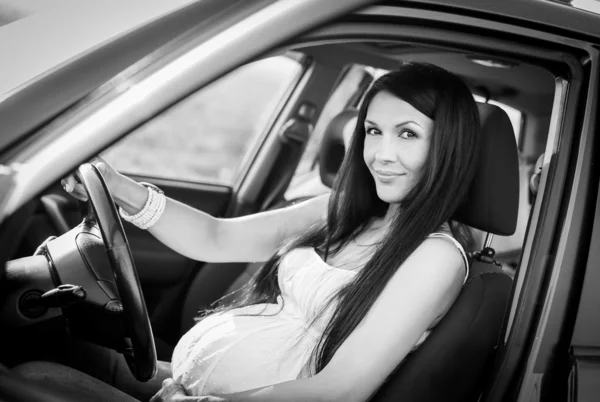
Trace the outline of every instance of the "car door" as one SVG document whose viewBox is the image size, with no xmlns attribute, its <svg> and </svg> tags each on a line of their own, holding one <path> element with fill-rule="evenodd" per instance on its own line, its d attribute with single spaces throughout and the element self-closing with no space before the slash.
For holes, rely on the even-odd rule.
<svg viewBox="0 0 600 402">
<path fill-rule="evenodd" d="M 600 271 L 598 267 L 600 263 L 600 203 L 596 202 L 593 230 L 580 299 L 572 334 L 569 350 L 569 361 L 564 370 L 568 374 L 569 402 L 575 402 L 592 401 L 597 399 L 600 394 L 600 385 L 598 381 L 600 374 L 600 361 L 598 357 L 600 353 L 600 320 L 598 316 L 598 306 L 600 302 L 600 295 L 597 290 L 600 285 Z"/>
</svg>

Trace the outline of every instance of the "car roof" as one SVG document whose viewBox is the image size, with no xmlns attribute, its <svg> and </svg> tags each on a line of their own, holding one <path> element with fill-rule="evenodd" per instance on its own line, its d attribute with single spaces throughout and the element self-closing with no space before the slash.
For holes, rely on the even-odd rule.
<svg viewBox="0 0 600 402">
<path fill-rule="evenodd" d="M 536 29 L 594 42 L 600 42 L 600 4 L 596 5 L 588 0 L 584 1 L 570 0 L 513 0 L 491 1 L 469 0 L 385 0 L 384 4 L 408 6 L 412 3 L 419 6 L 441 11 L 454 11 L 463 15 L 480 16 L 487 15 L 487 18 L 492 18 L 508 22 L 512 21 Z"/>
<path fill-rule="evenodd" d="M 142 2 L 128 2 L 126 8 L 119 2 L 99 2 L 95 0 L 64 0 L 60 2 L 54 2 L 53 8 L 46 5 L 34 13 L 11 23 L 0 27 L 0 53 L 5 61 L 0 79 L 0 101 L 21 86 L 84 53 L 157 18 L 161 17 L 190 3 L 195 0 L 149 0 Z M 538 0 L 507 0 L 500 2 L 483 2 L 467 0 L 409 0 L 408 3 L 425 4 L 436 9 L 452 9 L 471 14 L 483 12 L 497 16 L 515 18 L 529 23 L 539 28 L 545 25 L 554 29 L 560 29 L 600 39 L 600 15 L 577 7 L 581 2 L 582 6 L 589 3 L 581 0 L 573 2 Z M 406 4 L 407 1 L 389 0 L 383 3 L 394 4 Z M 600 2 L 595 9 L 600 13 Z M 588 6 L 588 10 L 594 7 Z"/>
</svg>

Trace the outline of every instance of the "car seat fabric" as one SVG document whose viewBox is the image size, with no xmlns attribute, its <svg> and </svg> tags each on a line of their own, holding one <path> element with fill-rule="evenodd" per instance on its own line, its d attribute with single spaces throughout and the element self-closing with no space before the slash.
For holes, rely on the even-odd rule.
<svg viewBox="0 0 600 402">
<path fill-rule="evenodd" d="M 461 293 L 451 308 L 419 349 L 408 355 L 396 370 L 388 378 L 371 400 L 379 402 L 397 401 L 418 402 L 440 401 L 449 402 L 464 402 L 477 401 L 485 383 L 495 352 L 512 286 L 512 279 L 493 264 L 476 261 L 471 266 L 469 277 Z"/>
</svg>

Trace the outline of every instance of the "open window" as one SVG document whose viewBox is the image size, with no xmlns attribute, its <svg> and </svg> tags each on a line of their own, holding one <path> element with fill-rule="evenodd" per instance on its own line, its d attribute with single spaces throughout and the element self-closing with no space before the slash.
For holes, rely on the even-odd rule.
<svg viewBox="0 0 600 402">
<path fill-rule="evenodd" d="M 188 97 L 134 131 L 121 141 L 104 152 L 103 157 L 118 170 L 125 174 L 178 181 L 213 183 L 232 186 L 241 162 L 254 141 L 265 133 L 269 121 L 279 112 L 286 101 L 290 90 L 297 82 L 301 72 L 303 55 L 292 52 L 286 55 L 269 57 L 244 65 Z"/>
</svg>

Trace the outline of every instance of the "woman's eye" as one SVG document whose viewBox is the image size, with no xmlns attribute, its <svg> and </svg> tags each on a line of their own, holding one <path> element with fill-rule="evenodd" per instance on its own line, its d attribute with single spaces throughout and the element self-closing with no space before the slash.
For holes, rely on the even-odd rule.
<svg viewBox="0 0 600 402">
<path fill-rule="evenodd" d="M 380 134 L 379 130 L 373 127 L 368 127 L 366 130 L 366 134 L 369 135 L 376 135 Z"/>
<path fill-rule="evenodd" d="M 400 137 L 404 139 L 408 139 L 417 138 L 417 134 L 414 132 L 410 130 L 405 129 L 400 133 Z"/>
</svg>

